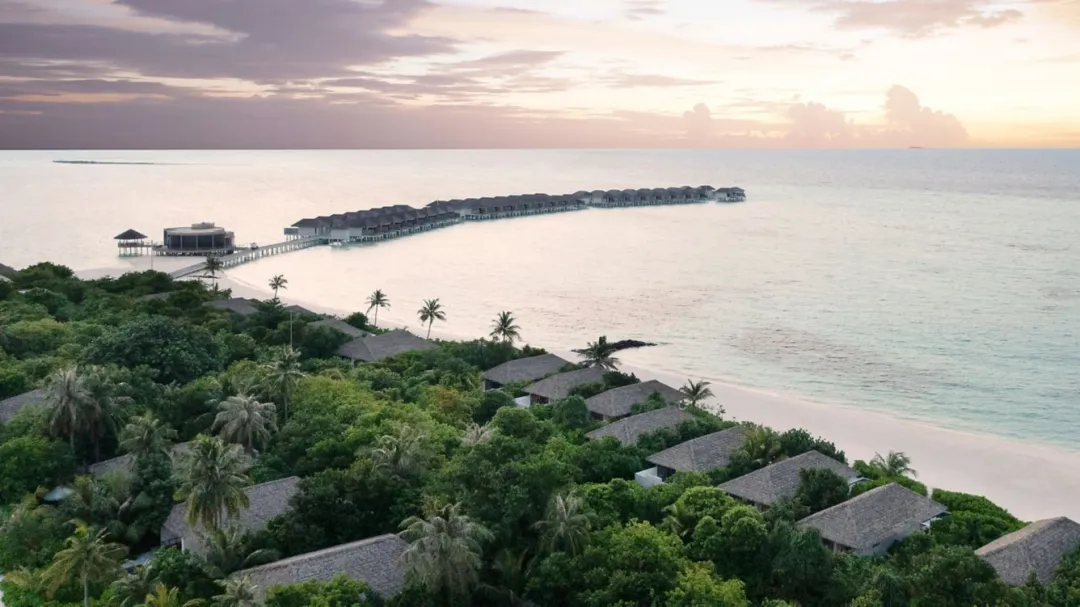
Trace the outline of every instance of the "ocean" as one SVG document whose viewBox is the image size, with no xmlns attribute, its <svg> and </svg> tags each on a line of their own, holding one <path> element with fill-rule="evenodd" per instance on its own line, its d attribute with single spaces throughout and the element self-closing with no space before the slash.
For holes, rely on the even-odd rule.
<svg viewBox="0 0 1080 607">
<path fill-rule="evenodd" d="M 377 287 L 388 293 L 393 306 L 379 317 L 421 330 L 415 312 L 424 298 L 440 298 L 448 316 L 435 330 L 462 336 L 485 336 L 498 311 L 512 310 L 528 343 L 568 351 L 602 335 L 656 342 L 657 346 L 620 353 L 625 363 L 688 378 L 704 378 L 827 404 L 889 414 L 937 426 L 1075 450 L 1080 417 L 1080 151 L 939 150 L 809 151 L 91 151 L 0 152 L 0 262 L 18 267 L 45 259 L 78 269 L 123 268 L 111 237 L 131 227 L 159 239 L 162 228 L 211 220 L 236 232 L 239 243 L 280 241 L 283 228 L 302 218 L 401 203 L 418 206 L 437 199 L 545 192 L 711 184 L 746 188 L 747 203 L 608 209 L 466 224 L 376 245 L 313 248 L 230 269 L 229 279 L 261 289 L 275 273 L 289 280 L 286 296 L 341 310 L 362 310 L 366 296 Z M 151 162 L 146 165 L 70 165 L 52 160 Z M 158 259 L 159 269 L 177 261 Z"/>
</svg>

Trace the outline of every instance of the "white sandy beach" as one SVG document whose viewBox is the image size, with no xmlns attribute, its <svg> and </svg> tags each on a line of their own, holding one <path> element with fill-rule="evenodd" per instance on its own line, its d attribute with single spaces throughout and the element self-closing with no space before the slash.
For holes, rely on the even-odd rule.
<svg viewBox="0 0 1080 607">
<path fill-rule="evenodd" d="M 713 381 L 716 402 L 723 405 L 729 418 L 765 424 L 781 431 L 794 427 L 802 427 L 833 442 L 847 453 L 849 459 L 870 459 L 875 452 L 902 451 L 911 457 L 919 479 L 930 486 L 983 495 L 1028 521 L 1063 515 L 1080 520 L 1080 453 L 983 434 L 953 430 L 843 405 L 815 403 L 788 395 L 774 394 Z M 266 299 L 270 292 L 225 277 L 220 279 L 220 288 L 232 290 L 234 296 Z M 624 370 L 634 372 L 642 379 L 658 379 L 677 387 L 686 381 L 685 377 L 626 366 Z M 346 315 L 352 310 L 336 310 L 294 297 L 286 292 L 281 295 L 286 303 L 297 304 L 322 313 Z M 79 277 L 89 278 L 118 274 L 136 267 L 79 271 Z M 562 344 L 535 344 L 572 360 L 575 356 Z M 380 316 L 380 325 L 409 326 L 414 332 L 419 330 L 416 322 L 402 325 L 399 318 Z M 432 336 L 447 339 L 465 339 L 476 338 L 433 329 Z M 176 267 L 190 264 L 193 260 L 189 257 Z"/>
</svg>

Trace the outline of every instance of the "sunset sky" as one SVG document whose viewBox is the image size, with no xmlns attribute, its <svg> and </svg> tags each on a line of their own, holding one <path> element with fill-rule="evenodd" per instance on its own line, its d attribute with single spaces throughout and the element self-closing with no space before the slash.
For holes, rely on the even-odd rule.
<svg viewBox="0 0 1080 607">
<path fill-rule="evenodd" d="M 0 0 L 0 148 L 645 147 L 1080 147 L 1080 0 Z"/>
</svg>

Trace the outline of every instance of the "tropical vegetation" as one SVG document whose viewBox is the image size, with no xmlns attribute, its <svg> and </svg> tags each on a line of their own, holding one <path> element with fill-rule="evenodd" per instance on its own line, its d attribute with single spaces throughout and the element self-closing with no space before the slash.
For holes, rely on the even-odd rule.
<svg viewBox="0 0 1080 607">
<path fill-rule="evenodd" d="M 739 503 L 716 487 L 721 482 L 811 450 L 847 463 L 843 450 L 801 429 L 780 432 L 746 423 L 747 441 L 725 467 L 704 473 L 678 473 L 648 490 L 632 481 L 651 453 L 736 425 L 717 413 L 707 381 L 689 382 L 683 390 L 687 422 L 642 436 L 635 445 L 584 437 L 599 424 L 590 417 L 584 399 L 600 391 L 640 381 L 617 370 L 614 345 L 602 337 L 581 348 L 581 364 L 603 368 L 604 380 L 554 402 L 524 410 L 513 405 L 521 384 L 484 392 L 481 371 L 544 351 L 519 344 L 521 328 L 510 312 L 499 313 L 488 340 L 437 342 L 437 347 L 358 366 L 333 355 L 349 337 L 314 323 L 318 316 L 290 314 L 273 298 L 246 317 L 201 305 L 229 294 L 153 271 L 83 282 L 67 268 L 45 263 L 20 270 L 0 296 L 0 400 L 41 389 L 36 399 L 0 424 L 0 584 L 7 607 L 254 605 L 264 596 L 269 607 L 604 606 L 874 607 L 1076 605 L 1080 590 L 1080 554 L 1071 555 L 1049 584 L 1008 587 L 973 550 L 1026 524 L 983 497 L 936 489 L 931 494 L 951 514 L 895 545 L 884 558 L 865 558 L 826 549 L 816 532 L 793 524 L 803 517 L 891 481 L 928 495 L 904 453 L 894 452 L 849 464 L 868 480 L 852 487 L 831 472 L 802 473 L 798 491 L 766 512 Z M 385 534 L 398 534 L 405 542 L 406 588 L 395 597 L 379 597 L 364 582 L 343 577 L 258 590 L 242 571 L 267 562 Z M 289 511 L 248 533 L 232 523 L 249 502 L 245 487 L 294 476 L 301 478 Z M 160 533 L 174 506 L 182 502 L 187 522 L 205 534 L 200 554 L 160 546 Z M 438 300 L 427 300 L 417 314 L 428 327 L 447 318 Z M 356 313 L 347 322 L 369 333 L 382 331 Z M 369 308 L 375 314 L 390 301 L 378 290 Z M 129 455 L 105 474 L 94 466 Z M 636 411 L 665 405 L 651 398 Z"/>
</svg>

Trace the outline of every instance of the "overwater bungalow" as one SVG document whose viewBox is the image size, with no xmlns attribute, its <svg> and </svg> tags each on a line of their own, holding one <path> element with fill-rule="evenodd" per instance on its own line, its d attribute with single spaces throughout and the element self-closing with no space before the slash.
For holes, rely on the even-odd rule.
<svg viewBox="0 0 1080 607">
<path fill-rule="evenodd" d="M 880 556 L 885 554 L 892 545 L 910 535 L 928 529 L 931 523 L 947 514 L 947 508 L 927 497 L 895 483 L 876 488 L 799 521 L 796 526 L 803 528 L 813 528 L 818 530 L 824 543 L 835 550 L 851 552 L 859 556 Z"/>
</svg>

